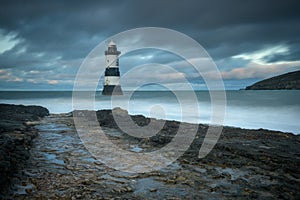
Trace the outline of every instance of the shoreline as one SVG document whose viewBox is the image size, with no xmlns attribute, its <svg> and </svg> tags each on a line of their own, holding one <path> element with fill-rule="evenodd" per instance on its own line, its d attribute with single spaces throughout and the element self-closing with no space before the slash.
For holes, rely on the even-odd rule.
<svg viewBox="0 0 300 200">
<path fill-rule="evenodd" d="M 186 121 L 181 121 L 174 119 L 170 119 L 152 118 L 151 117 L 141 114 L 143 113 L 128 113 L 129 112 L 121 108 L 120 109 L 127 112 L 129 116 L 141 116 L 145 118 L 153 119 L 159 121 L 173 121 L 179 123 L 184 123 L 196 125 L 201 125 L 209 127 L 209 126 L 213 126 L 227 128 L 238 129 L 256 131 L 261 131 L 274 132 L 278 132 L 286 134 L 290 134 L 296 136 L 300 136 L 300 132 L 297 133 L 293 132 L 278 130 L 274 129 L 262 128 L 249 128 L 240 126 L 228 125 L 223 125 L 215 124 L 215 125 L 207 123 L 201 123 L 203 122 L 197 123 Z M 51 113 L 49 114 L 62 115 L 72 113 L 75 111 L 71 111 L 69 112 Z M 91 111 L 96 113 L 97 111 L 108 110 L 119 109 L 119 107 L 115 107 L 117 108 L 109 109 L 91 110 Z"/>
<path fill-rule="evenodd" d="M 300 134 L 297 118 L 299 118 L 300 105 L 296 100 L 300 97 L 300 92 L 282 91 L 270 91 L 261 92 L 257 91 L 227 91 L 227 95 L 226 116 L 223 125 L 248 129 L 264 129 L 277 131 L 288 132 L 295 134 Z M 71 91 L 67 92 L 42 92 L 40 93 L 29 92 L 2 93 L 2 102 L 6 103 L 30 105 L 39 105 L 48 108 L 50 112 L 55 114 L 72 112 L 72 95 Z M 165 115 L 168 120 L 181 120 L 180 107 L 174 102 L 167 103 L 172 95 L 163 91 L 164 95 L 157 93 L 141 92 L 137 91 L 135 96 L 130 100 L 130 104 L 137 106 L 128 108 L 130 114 L 141 114 L 151 118 L 149 112 L 152 104 L 156 104 L 160 102 L 167 102 Z M 184 118 L 184 122 L 191 123 L 211 123 L 212 113 L 209 106 L 209 96 L 208 91 L 200 91 L 196 92 L 199 99 L 198 103 L 200 116 L 193 115 L 193 110 L 188 111 L 188 115 Z M 95 97 L 95 107 L 90 108 L 95 110 L 106 109 L 111 109 L 111 101 L 105 96 Z M 186 110 L 190 108 L 187 105 Z M 151 117 L 160 117 L 158 115 Z"/>
<path fill-rule="evenodd" d="M 38 123 L 25 123 L 28 129 L 20 129 L 17 133 L 26 135 L 26 130 L 33 134 L 39 132 L 38 137 L 28 137 L 29 141 L 22 139 L 23 153 L 31 148 L 31 156 L 20 156 L 24 164 L 15 170 L 22 184 L 35 186 L 30 189 L 25 189 L 25 194 L 19 194 L 14 198 L 27 199 L 50 198 L 57 189 L 64 192 L 57 194 L 62 198 L 70 198 L 77 195 L 82 195 L 80 199 L 86 197 L 93 199 L 102 198 L 101 194 L 106 198 L 118 197 L 139 199 L 148 198 L 152 199 L 177 197 L 182 198 L 231 198 L 235 197 L 246 198 L 300 198 L 300 192 L 297 187 L 300 183 L 300 148 L 300 139 L 299 135 L 277 131 L 271 131 L 263 129 L 253 130 L 225 126 L 218 142 L 212 151 L 204 159 L 199 159 L 197 155 L 208 126 L 203 124 L 198 124 L 198 132 L 189 149 L 171 166 L 159 171 L 142 174 L 126 175 L 121 175 L 98 161 L 89 157 L 86 149 L 82 146 L 74 128 L 72 113 L 58 114 L 50 114 L 48 118 L 44 108 L 38 107 L 44 111 L 43 118 L 35 116 L 27 117 L 25 121 L 21 118 L 28 115 L 22 111 L 18 116 L 22 126 L 26 121 L 42 120 Z M 96 112 L 100 124 L 107 132 L 112 140 L 126 150 L 136 149 L 143 151 L 152 151 L 160 148 L 170 142 L 176 133 L 180 122 L 174 121 L 167 121 L 162 130 L 156 135 L 147 140 L 134 138 L 121 132 L 113 121 L 111 110 L 101 110 Z M 139 125 L 146 125 L 150 119 L 140 115 L 130 116 Z M 73 138 L 71 155 L 66 149 L 58 149 L 57 143 L 70 146 L 69 142 L 62 138 Z M 55 162 L 49 158 L 44 156 L 44 154 L 54 155 L 53 152 L 57 152 Z M 56 141 L 46 139 L 43 135 L 57 137 Z M 18 140 L 19 135 L 13 130 L 10 135 Z M 30 170 L 36 170 L 32 176 L 22 172 Z M 82 177 L 74 178 L 72 174 L 82 173 Z M 69 180 L 68 187 L 64 186 L 64 179 Z M 78 192 L 71 192 L 69 188 L 77 188 Z M 124 116 L 127 112 L 123 110 L 117 111 Z M 94 173 L 94 176 L 89 175 L 91 169 Z M 58 128 L 48 128 L 57 124 Z M 51 186 L 54 190 L 45 191 Z M 101 192 L 94 188 L 102 188 Z M 132 187 L 132 181 L 137 184 Z M 79 166 L 84 167 L 77 171 Z M 37 167 L 47 165 L 43 168 Z M 101 171 L 106 173 L 100 175 Z M 74 153 L 79 149 L 79 153 Z M 147 188 L 142 190 L 142 186 Z"/>
</svg>

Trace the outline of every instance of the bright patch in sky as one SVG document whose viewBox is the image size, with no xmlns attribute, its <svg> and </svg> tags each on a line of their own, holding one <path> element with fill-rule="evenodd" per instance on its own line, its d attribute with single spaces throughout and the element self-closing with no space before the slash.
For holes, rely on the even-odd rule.
<svg viewBox="0 0 300 200">
<path fill-rule="evenodd" d="M 231 57 L 234 58 L 241 58 L 247 60 L 251 60 L 254 62 L 261 64 L 266 64 L 266 61 L 265 63 L 264 58 L 278 54 L 284 54 L 289 52 L 289 48 L 287 46 L 281 45 L 277 45 L 279 46 L 272 47 L 250 53 L 241 54 L 233 56 Z"/>
<path fill-rule="evenodd" d="M 54 85 L 58 84 L 58 81 L 56 80 L 48 80 L 48 83 Z"/>
<path fill-rule="evenodd" d="M 7 51 L 12 49 L 15 45 L 19 43 L 19 41 L 20 40 L 16 39 L 15 40 L 16 34 L 12 33 L 10 33 L 7 35 L 3 35 L 3 34 L 0 30 L 0 54 L 1 54 Z"/>
<path fill-rule="evenodd" d="M 146 56 L 140 56 L 140 59 L 147 60 L 152 59 L 154 57 L 152 55 L 148 55 Z"/>
</svg>

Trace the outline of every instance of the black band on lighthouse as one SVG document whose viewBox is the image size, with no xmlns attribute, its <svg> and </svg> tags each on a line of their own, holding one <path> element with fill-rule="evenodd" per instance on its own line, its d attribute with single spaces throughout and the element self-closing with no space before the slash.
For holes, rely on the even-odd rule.
<svg viewBox="0 0 300 200">
<path fill-rule="evenodd" d="M 103 91 L 102 90 L 102 95 L 122 95 L 123 93 L 120 85 L 105 85 Z"/>
<path fill-rule="evenodd" d="M 119 68 L 113 67 L 111 68 L 106 68 L 105 72 L 105 76 L 120 76 Z"/>
</svg>

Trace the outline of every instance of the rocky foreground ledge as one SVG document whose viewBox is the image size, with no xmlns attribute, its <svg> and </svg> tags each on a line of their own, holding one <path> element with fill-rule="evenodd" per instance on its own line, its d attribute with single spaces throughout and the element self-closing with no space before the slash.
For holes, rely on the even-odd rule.
<svg viewBox="0 0 300 200">
<path fill-rule="evenodd" d="M 11 183 L 12 177 L 18 170 L 22 169 L 26 161 L 30 155 L 29 151 L 31 146 L 32 139 L 37 135 L 37 131 L 33 127 L 33 122 L 39 120 L 43 117 L 49 114 L 49 111 L 45 108 L 38 106 L 8 105 L 10 104 L 0 104 L 0 178 L 0 200 L 2 195 L 6 192 L 9 187 Z"/>
<path fill-rule="evenodd" d="M 260 129 L 252 130 L 228 127 L 224 127 L 221 137 L 213 150 L 203 159 L 198 158 L 199 149 L 208 128 L 206 125 L 198 125 L 198 131 L 195 139 L 188 150 L 175 162 L 166 168 L 146 173 L 126 173 L 112 169 L 93 157 L 86 149 L 76 133 L 72 113 L 52 115 L 46 117 L 35 127 L 40 135 L 34 139 L 31 151 L 31 155 L 24 169 L 16 175 L 18 183 L 14 191 L 5 197 L 9 199 L 230 199 L 234 198 L 245 199 L 300 199 L 300 137 L 292 134 Z M 169 143 L 177 132 L 180 123 L 175 121 L 167 121 L 159 133 L 147 139 L 134 138 L 120 130 L 114 120 L 111 110 L 101 110 L 96 112 L 99 123 L 109 138 L 121 149 L 134 152 L 147 152 L 156 150 Z M 131 116 L 134 122 L 140 126 L 144 126 L 149 123 L 150 119 L 140 115 Z M 120 116 L 128 115 L 126 111 L 116 108 L 114 113 Z M 24 126 L 27 119 L 20 123 Z"/>
</svg>

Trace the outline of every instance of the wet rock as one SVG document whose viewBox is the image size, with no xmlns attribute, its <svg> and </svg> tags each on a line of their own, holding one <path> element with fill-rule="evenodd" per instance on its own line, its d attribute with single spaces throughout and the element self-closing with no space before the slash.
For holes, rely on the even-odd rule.
<svg viewBox="0 0 300 200">
<path fill-rule="evenodd" d="M 49 114 L 49 111 L 45 108 L 38 106 L 8 105 L 10 104 L 0 104 L 0 178 L 0 198 L 5 197 L 11 183 L 13 175 L 20 169 L 22 168 L 25 162 L 29 158 L 30 154 L 29 151 L 31 146 L 32 140 L 37 134 L 37 132 L 28 121 L 35 121 Z"/>
<path fill-rule="evenodd" d="M 68 114 L 52 115 L 44 119 L 42 124 L 37 125 L 41 135 L 35 140 L 35 145 L 32 149 L 27 172 L 20 176 L 20 180 L 27 181 L 35 185 L 26 195 L 25 199 L 136 199 L 231 199 L 235 198 L 242 199 L 299 199 L 300 157 L 299 146 L 300 142 L 299 137 L 291 134 L 265 130 L 251 130 L 228 127 L 224 127 L 221 137 L 214 149 L 203 159 L 198 158 L 199 149 L 207 130 L 207 125 L 199 125 L 198 133 L 187 151 L 175 162 L 162 169 L 147 173 L 128 173 L 114 170 L 92 157 L 81 142 L 75 131 L 72 117 Z M 167 121 L 162 129 L 158 134 L 146 139 L 137 139 L 121 131 L 114 122 L 111 109 L 96 112 L 100 124 L 109 137 L 113 138 L 113 143 L 124 150 L 129 151 L 134 147 L 144 148 L 142 152 L 151 152 L 156 150 L 170 142 L 178 130 L 179 122 Z M 141 126 L 147 125 L 149 119 L 141 116 L 131 117 Z M 129 114 L 118 108 L 116 114 L 123 117 Z M 27 140 L 21 137 L 14 142 L 23 141 Z M 24 196 L 16 198 L 24 200 Z"/>
<path fill-rule="evenodd" d="M 156 188 L 152 188 L 151 187 L 150 192 L 157 192 L 158 189 Z"/>
</svg>

